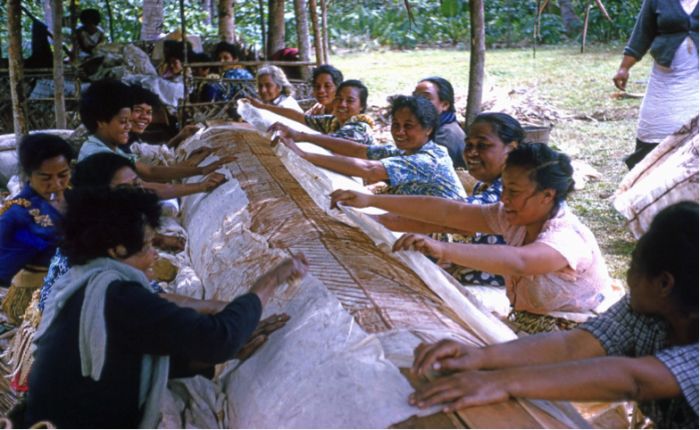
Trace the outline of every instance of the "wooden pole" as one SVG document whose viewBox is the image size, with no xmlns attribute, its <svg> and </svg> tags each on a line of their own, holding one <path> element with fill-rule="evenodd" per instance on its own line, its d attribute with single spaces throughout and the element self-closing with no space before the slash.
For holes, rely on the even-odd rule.
<svg viewBox="0 0 700 430">
<path fill-rule="evenodd" d="M 114 31 L 113 22 L 114 22 L 111 5 L 109 0 L 105 0 L 108 17 L 109 22 L 110 40 L 111 43 L 114 43 Z"/>
<path fill-rule="evenodd" d="M 326 64 L 330 63 L 330 54 L 329 39 L 327 17 L 327 4 L 326 0 L 320 0 L 321 12 L 321 26 L 323 49 L 323 62 Z"/>
<path fill-rule="evenodd" d="M 310 57 L 310 51 L 309 34 L 306 4 L 306 0 L 294 0 L 294 5 L 296 21 L 297 39 L 299 49 L 300 59 L 301 61 L 308 62 Z M 303 79 L 306 80 L 310 77 L 310 72 L 309 67 L 301 67 L 301 74 Z"/>
<path fill-rule="evenodd" d="M 267 41 L 265 25 L 264 10 L 265 12 L 264 4 L 263 0 L 258 0 L 258 4 L 260 20 L 262 54 L 263 58 L 267 58 Z"/>
<path fill-rule="evenodd" d="M 589 3 L 586 8 L 582 37 L 581 52 L 582 53 L 584 53 L 586 42 L 588 27 L 589 21 L 590 11 L 593 6 Z"/>
<path fill-rule="evenodd" d="M 24 91 L 23 82 L 23 62 L 21 44 L 21 17 L 20 0 L 7 0 L 9 42 L 8 51 L 10 86 L 10 90 L 12 102 L 14 131 L 17 139 L 28 133 L 27 112 L 26 96 Z"/>
<path fill-rule="evenodd" d="M 312 24 L 312 28 L 314 33 L 314 42 L 316 58 L 316 64 L 319 65 L 323 64 L 324 60 L 322 48 L 322 44 L 321 33 L 319 27 L 317 5 L 316 0 L 309 0 L 309 7 L 311 20 Z"/>
<path fill-rule="evenodd" d="M 469 4 L 470 10 L 470 30 L 471 34 L 470 53 L 469 89 L 465 119 L 465 127 L 469 126 L 480 111 L 483 91 L 483 81 L 485 58 L 485 37 L 484 14 L 484 7 L 483 0 L 470 0 Z"/>
<path fill-rule="evenodd" d="M 179 0 L 181 27 L 183 50 L 183 65 L 188 63 L 188 48 L 186 28 L 185 10 L 184 5 L 184 0 Z M 188 96 L 188 87 L 187 70 L 183 67 L 182 73 L 183 83 L 182 113 L 179 126 L 182 128 L 187 120 L 186 107 Z"/>
<path fill-rule="evenodd" d="M 61 129 L 65 129 L 67 125 L 65 106 L 64 83 L 64 70 L 62 44 L 63 40 L 62 30 L 63 14 L 63 0 L 53 0 L 52 8 L 53 18 L 53 40 L 54 44 L 53 55 L 54 102 L 54 108 L 56 124 L 56 128 Z"/>
<path fill-rule="evenodd" d="M 76 30 L 77 26 L 77 0 L 70 0 L 70 4 L 69 9 L 70 16 L 71 42 L 72 46 L 71 51 L 71 58 L 74 65 L 78 65 L 79 48 L 77 40 Z"/>
</svg>

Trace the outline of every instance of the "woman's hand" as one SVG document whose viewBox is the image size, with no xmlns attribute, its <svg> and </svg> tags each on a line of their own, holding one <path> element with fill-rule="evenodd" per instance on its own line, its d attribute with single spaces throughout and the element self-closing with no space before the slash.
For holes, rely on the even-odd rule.
<svg viewBox="0 0 700 430">
<path fill-rule="evenodd" d="M 202 174 L 206 175 L 214 171 L 220 167 L 231 162 L 236 161 L 237 157 L 233 155 L 229 155 L 221 158 L 218 160 L 213 162 L 206 166 L 202 167 Z"/>
<path fill-rule="evenodd" d="M 433 344 L 428 344 L 422 343 L 414 350 L 414 362 L 411 370 L 414 375 L 421 377 L 426 377 L 437 372 L 446 373 L 480 369 L 483 365 L 483 354 L 480 348 L 471 347 L 455 341 L 446 339 Z"/>
<path fill-rule="evenodd" d="M 277 140 L 281 142 L 293 152 L 300 157 L 305 159 L 307 155 L 307 153 L 300 148 L 298 146 L 292 139 L 281 137 Z"/>
<path fill-rule="evenodd" d="M 308 271 L 308 264 L 303 253 L 296 253 L 293 257 L 282 262 L 274 270 L 277 285 L 281 285 L 285 283 L 293 283 L 298 282 L 305 276 Z"/>
<path fill-rule="evenodd" d="M 629 69 L 625 67 L 620 67 L 617 72 L 613 78 L 614 85 L 620 90 L 625 91 L 627 83 L 629 76 Z"/>
<path fill-rule="evenodd" d="M 358 208 L 365 208 L 371 206 L 372 195 L 361 193 L 356 191 L 346 190 L 337 190 L 330 194 L 331 199 L 331 203 L 330 205 L 331 209 L 338 209 L 338 205 L 339 203 L 343 205 Z"/>
<path fill-rule="evenodd" d="M 168 251 L 179 253 L 185 249 L 186 241 L 183 237 L 157 234 L 156 234 L 153 240 L 153 245 L 158 248 L 163 250 Z"/>
<path fill-rule="evenodd" d="M 243 98 L 243 100 L 248 102 L 254 107 L 259 109 L 262 108 L 264 109 L 266 106 L 266 104 L 260 100 L 252 97 L 247 97 Z"/>
<path fill-rule="evenodd" d="M 247 343 L 240 349 L 235 358 L 244 361 L 255 353 L 266 341 L 271 333 L 285 326 L 287 322 L 290 318 L 288 314 L 275 314 L 259 322 L 257 327 L 251 335 Z"/>
<path fill-rule="evenodd" d="M 201 188 L 201 192 L 209 192 L 215 189 L 226 181 L 226 179 L 224 175 L 220 173 L 211 173 L 205 177 L 203 181 L 198 184 Z"/>
<path fill-rule="evenodd" d="M 430 238 L 424 235 L 416 234 L 404 234 L 394 243 L 393 250 L 395 252 L 403 250 L 414 250 L 432 257 L 440 261 L 444 258 L 444 243 Z"/>
<path fill-rule="evenodd" d="M 507 387 L 507 372 L 501 371 L 467 371 L 439 378 L 420 387 L 409 398 L 409 403 L 420 408 L 427 408 L 436 404 L 446 404 L 442 412 L 453 412 L 467 407 L 507 401 L 510 397 Z"/>
<path fill-rule="evenodd" d="M 286 125 L 279 122 L 275 122 L 272 126 L 269 127 L 268 132 L 273 133 L 277 132 L 278 136 L 281 138 L 287 138 L 297 142 L 301 136 L 301 133 L 293 129 Z"/>
</svg>

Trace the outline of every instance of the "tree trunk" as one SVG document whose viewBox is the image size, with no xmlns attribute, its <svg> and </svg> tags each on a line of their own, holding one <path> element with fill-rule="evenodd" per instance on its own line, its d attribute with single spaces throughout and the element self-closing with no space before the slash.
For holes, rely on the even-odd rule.
<svg viewBox="0 0 700 430">
<path fill-rule="evenodd" d="M 76 67 L 78 63 L 79 50 L 79 46 L 77 40 L 76 32 L 78 16 L 77 0 L 70 0 L 69 12 L 70 14 L 70 21 L 71 47 L 72 45 L 71 54 L 71 59 Z"/>
<path fill-rule="evenodd" d="M 53 0 L 53 45 L 53 68 L 54 90 L 54 109 L 56 124 L 56 128 L 61 129 L 65 129 L 67 125 L 65 107 L 63 54 L 62 45 L 63 41 L 62 28 L 63 4 L 63 0 Z"/>
<path fill-rule="evenodd" d="M 284 0 L 269 0 L 268 29 L 267 57 L 268 59 L 274 54 L 285 47 L 285 32 L 284 9 Z"/>
<path fill-rule="evenodd" d="M 9 43 L 8 50 L 10 86 L 10 90 L 12 102 L 14 131 L 17 139 L 28 133 L 26 96 L 24 91 L 23 80 L 23 64 L 21 42 L 21 13 L 20 4 L 21 0 L 7 0 L 8 23 Z"/>
<path fill-rule="evenodd" d="M 581 28 L 581 22 L 579 18 L 574 11 L 574 8 L 572 4 L 571 0 L 559 0 L 559 5 L 561 18 L 567 34 L 571 36 L 575 35 Z"/>
<path fill-rule="evenodd" d="M 309 33 L 306 6 L 306 0 L 294 0 L 294 5 L 296 21 L 297 37 L 300 59 L 302 61 L 309 61 L 310 55 Z M 305 80 L 309 79 L 310 73 L 309 67 L 305 66 L 301 68 L 302 78 Z"/>
<path fill-rule="evenodd" d="M 114 43 L 115 42 L 114 31 L 114 19 L 112 11 L 112 8 L 109 0 L 105 0 L 106 7 L 107 11 L 109 26 L 110 43 Z"/>
<path fill-rule="evenodd" d="M 44 22 L 49 30 L 53 32 L 53 15 L 52 0 L 42 0 L 42 7 L 44 14 Z"/>
<path fill-rule="evenodd" d="M 219 28 L 219 36 L 221 40 L 230 43 L 235 43 L 235 30 L 234 7 L 234 0 L 219 0 L 218 18 Z"/>
<path fill-rule="evenodd" d="M 330 51 L 328 30 L 327 15 L 327 0 L 320 0 L 321 12 L 321 27 L 323 46 L 323 60 L 326 64 L 330 63 Z"/>
<path fill-rule="evenodd" d="M 143 10 L 140 39 L 143 40 L 157 40 L 163 29 L 164 16 L 163 14 L 164 0 L 143 0 Z"/>
<path fill-rule="evenodd" d="M 201 0 L 200 5 L 201 10 L 206 13 L 205 18 L 205 24 L 210 25 L 211 25 L 211 18 L 210 9 L 211 0 Z"/>
<path fill-rule="evenodd" d="M 258 4 L 260 21 L 261 33 L 261 37 L 262 57 L 267 58 L 268 53 L 266 52 L 267 48 L 267 38 L 266 34 L 264 14 L 265 10 L 264 5 L 264 0 L 258 0 Z"/>
<path fill-rule="evenodd" d="M 319 65 L 323 64 L 323 44 L 320 31 L 318 19 L 317 5 L 316 0 L 309 0 L 309 8 L 312 25 L 314 36 L 314 43 L 316 59 L 316 64 Z"/>
<path fill-rule="evenodd" d="M 485 56 L 485 40 L 484 9 L 483 0 L 470 0 L 469 4 L 470 10 L 470 29 L 471 33 L 470 52 L 469 89 L 465 118 L 465 127 L 469 126 L 476 116 L 480 113 L 483 89 L 483 83 Z"/>
</svg>

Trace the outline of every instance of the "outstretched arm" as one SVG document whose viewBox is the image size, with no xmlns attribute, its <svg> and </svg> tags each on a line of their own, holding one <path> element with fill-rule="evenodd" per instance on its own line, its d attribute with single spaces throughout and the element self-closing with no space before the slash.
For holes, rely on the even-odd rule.
<svg viewBox="0 0 700 430">
<path fill-rule="evenodd" d="M 302 124 L 306 124 L 305 121 L 304 113 L 293 109 L 275 105 L 263 103 L 263 102 L 254 98 L 249 97 L 245 99 L 248 100 L 252 106 L 261 109 L 267 110 L 284 117 L 293 120 Z"/>
<path fill-rule="evenodd" d="M 155 166 L 137 161 L 135 164 L 135 169 L 137 173 L 144 181 L 157 182 L 164 182 L 199 175 L 205 175 L 213 172 L 221 166 L 235 160 L 235 156 L 224 157 L 208 165 L 200 167 L 187 165 L 183 163 L 173 166 Z"/>
<path fill-rule="evenodd" d="M 493 232 L 487 223 L 479 206 L 448 199 L 430 196 L 382 195 L 371 195 L 349 190 L 336 190 L 331 195 L 331 202 L 332 208 L 339 203 L 348 206 L 362 208 L 372 206 L 385 210 L 399 216 L 426 223 L 440 225 L 451 231 L 476 232 L 491 233 Z"/>
<path fill-rule="evenodd" d="M 421 408 L 446 402 L 445 411 L 453 411 L 466 407 L 501 402 L 511 398 L 528 398 L 552 400 L 587 401 L 610 401 L 629 400 L 644 401 L 681 396 L 681 389 L 673 374 L 660 360 L 653 356 L 646 356 L 638 358 L 618 357 L 600 357 L 577 361 L 569 361 L 551 364 L 521 367 L 492 371 L 467 371 L 436 379 L 417 390 L 408 400 Z"/>
<path fill-rule="evenodd" d="M 299 132 L 290 128 L 280 123 L 275 123 L 270 127 L 269 131 L 275 132 L 279 132 L 280 137 L 290 139 L 296 142 L 310 142 L 330 151 L 338 154 L 363 159 L 367 159 L 367 145 L 362 144 L 349 140 L 322 134 L 310 134 L 303 132 Z"/>
</svg>

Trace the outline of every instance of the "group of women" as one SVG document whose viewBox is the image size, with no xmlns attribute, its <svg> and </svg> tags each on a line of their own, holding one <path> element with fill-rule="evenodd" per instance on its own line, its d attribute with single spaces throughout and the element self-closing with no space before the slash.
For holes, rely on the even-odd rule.
<svg viewBox="0 0 700 430">
<path fill-rule="evenodd" d="M 305 113 L 284 103 L 284 83 L 276 81 L 274 69 L 262 83 L 261 100 L 250 99 L 250 103 L 311 127 L 319 134 L 304 133 L 278 123 L 271 127 L 280 142 L 300 157 L 320 167 L 363 179 L 366 184 L 386 183 L 383 195 L 336 189 L 331 196 L 332 206 L 377 207 L 387 212 L 374 218 L 390 229 L 406 233 L 395 242 L 395 251 L 414 250 L 453 267 L 451 272 L 467 286 L 484 285 L 504 290 L 513 308 L 506 321 L 525 337 L 507 344 L 475 349 L 449 340 L 417 348 L 414 373 L 432 378 L 409 399 L 419 408 L 445 402 L 447 410 L 519 397 L 572 400 L 639 400 L 658 426 L 698 426 L 697 377 L 698 205 L 680 203 L 661 212 L 635 250 L 628 278 L 630 294 L 605 312 L 611 281 L 595 237 L 565 202 L 574 185 L 570 158 L 541 143 L 524 143 L 524 132 L 517 120 L 503 113 L 481 113 L 464 134 L 456 120 L 452 85 L 436 76 L 419 81 L 413 94 L 394 97 L 390 108 L 393 145 L 377 145 L 372 137 L 373 120 L 366 114 L 368 90 L 360 80 L 345 80 L 338 69 L 326 64 L 314 69 L 312 84 L 317 104 Z M 44 291 L 44 314 L 35 339 L 36 349 L 23 424 L 46 418 L 61 426 L 155 426 L 157 400 L 172 360 L 190 370 L 230 359 L 253 331 L 260 318 L 260 307 L 279 285 L 308 271 L 303 255 L 294 256 L 259 279 L 248 294 L 229 303 L 205 303 L 157 294 L 145 275 L 154 258 L 153 247 L 159 215 L 158 199 L 214 188 L 224 179 L 206 179 L 211 187 L 192 191 L 158 181 L 211 173 L 230 158 L 199 168 L 202 158 L 171 167 L 145 165 L 127 153 L 130 133 L 148 126 L 148 112 L 156 102 L 115 81 L 94 82 L 81 101 L 81 118 L 92 135 L 81 149 L 75 176 L 85 178 L 66 193 L 73 154 L 63 140 L 45 135 L 27 136 L 20 145 L 20 161 L 28 179 L 21 194 L 7 202 L 0 217 L 0 282 L 18 289 L 30 278 L 41 280 L 61 238 L 62 263 Z M 464 165 L 479 182 L 467 193 L 454 170 Z M 329 154 L 306 152 L 296 142 L 311 142 L 328 150 Z M 71 393 L 56 400 L 52 386 Z"/>
</svg>

